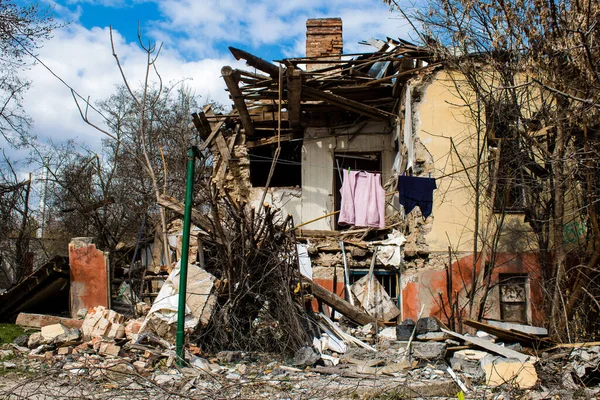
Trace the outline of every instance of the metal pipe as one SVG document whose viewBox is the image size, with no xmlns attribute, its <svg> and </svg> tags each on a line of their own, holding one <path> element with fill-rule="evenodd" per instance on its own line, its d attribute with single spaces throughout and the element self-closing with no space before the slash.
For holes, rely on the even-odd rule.
<svg viewBox="0 0 600 400">
<path fill-rule="evenodd" d="M 187 284 L 187 272 L 189 253 L 189 247 L 191 224 L 191 220 L 193 196 L 195 161 L 196 155 L 193 147 L 188 150 L 188 160 L 186 184 L 186 194 L 184 208 L 183 235 L 182 240 L 182 252 L 180 262 L 179 287 L 178 312 L 176 338 L 176 353 L 178 357 L 178 362 L 181 363 L 184 361 L 185 321 L 185 308 Z"/>
</svg>

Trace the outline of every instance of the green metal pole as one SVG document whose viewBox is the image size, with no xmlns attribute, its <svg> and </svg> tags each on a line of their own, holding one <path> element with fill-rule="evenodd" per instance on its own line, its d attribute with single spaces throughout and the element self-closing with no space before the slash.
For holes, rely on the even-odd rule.
<svg viewBox="0 0 600 400">
<path fill-rule="evenodd" d="M 189 252 L 189 247 L 191 224 L 191 218 L 193 198 L 194 177 L 195 163 L 195 153 L 193 148 L 190 148 L 188 154 L 188 160 L 186 186 L 186 194 L 184 208 L 183 235 L 182 240 L 182 252 L 180 262 L 179 296 L 178 305 L 178 311 L 176 341 L 176 352 L 180 363 L 184 360 L 185 323 L 185 309 L 187 278 L 187 272 Z"/>
</svg>

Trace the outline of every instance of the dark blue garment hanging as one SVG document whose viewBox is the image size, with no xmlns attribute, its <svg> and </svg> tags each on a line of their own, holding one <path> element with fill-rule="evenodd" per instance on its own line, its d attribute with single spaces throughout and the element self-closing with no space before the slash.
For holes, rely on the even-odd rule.
<svg viewBox="0 0 600 400">
<path fill-rule="evenodd" d="M 430 178 L 409 176 L 398 176 L 398 182 L 399 202 L 404 208 L 406 214 L 410 213 L 415 206 L 419 206 L 420 209 L 424 218 L 426 218 L 432 213 L 433 205 L 433 191 L 437 188 L 436 183 L 434 178 Z"/>
</svg>

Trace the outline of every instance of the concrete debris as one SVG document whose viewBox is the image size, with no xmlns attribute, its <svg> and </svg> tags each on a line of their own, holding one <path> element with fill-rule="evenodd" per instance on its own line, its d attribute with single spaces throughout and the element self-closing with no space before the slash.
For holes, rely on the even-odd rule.
<svg viewBox="0 0 600 400">
<path fill-rule="evenodd" d="M 425 318 L 421 318 L 417 321 L 416 326 L 416 331 L 417 335 L 422 334 L 426 334 L 432 332 L 440 332 L 440 327 L 438 323 L 435 318 L 431 317 L 427 317 Z"/>
<path fill-rule="evenodd" d="M 446 343 L 440 342 L 426 342 L 412 341 L 412 354 L 415 359 L 430 361 L 435 360 L 443 360 L 445 354 L 446 348 Z"/>
<path fill-rule="evenodd" d="M 378 333 L 379 338 L 387 340 L 397 340 L 396 329 L 395 327 L 389 327 L 382 330 Z"/>
<path fill-rule="evenodd" d="M 517 387 L 520 389 L 528 389 L 534 387 L 539 379 L 533 363 L 528 361 L 524 362 L 514 359 L 510 359 L 488 355 L 481 359 L 481 366 L 485 373 L 486 379 L 486 386 L 495 387 L 506 384 L 513 387 Z"/>
<path fill-rule="evenodd" d="M 416 325 L 416 323 L 411 319 L 406 319 L 400 324 L 396 327 L 397 340 L 404 341 L 408 341 L 410 338 Z"/>
<path fill-rule="evenodd" d="M 82 325 L 82 321 L 80 319 L 66 318 L 49 315 L 25 313 L 19 313 L 16 320 L 15 324 L 28 328 L 41 328 L 50 325 L 60 324 L 68 328 L 76 328 L 81 329 Z M 88 309 L 84 309 L 86 313 Z"/>
<path fill-rule="evenodd" d="M 470 349 L 456 351 L 449 361 L 451 366 L 454 371 L 458 371 L 466 373 L 473 377 L 479 377 L 483 376 L 483 370 L 481 367 L 481 360 L 486 356 L 490 354 L 488 352 Z"/>
<path fill-rule="evenodd" d="M 193 264 L 188 265 L 185 326 L 186 331 L 191 331 L 200 326 L 205 326 L 209 323 L 216 301 L 216 296 L 212 294 L 216 278 L 205 270 Z M 161 288 L 139 332 L 152 332 L 169 341 L 174 342 L 179 298 L 179 274 L 180 270 L 177 266 L 171 273 Z"/>
<path fill-rule="evenodd" d="M 368 274 L 363 277 L 351 285 L 351 291 L 358 301 L 368 314 L 384 321 L 390 321 L 400 315 L 400 311 L 382 285 L 370 274 Z"/>
<path fill-rule="evenodd" d="M 449 340 L 450 336 L 442 332 L 427 332 L 427 333 L 416 335 L 416 339 L 420 341 L 444 341 Z"/>
<path fill-rule="evenodd" d="M 123 324 L 125 317 L 122 315 L 112 310 L 107 309 L 103 306 L 97 306 L 90 309 L 86 315 L 82 325 L 82 331 L 84 339 L 88 340 L 95 337 L 107 337 L 120 339 L 125 337 L 125 328 Z"/>
</svg>

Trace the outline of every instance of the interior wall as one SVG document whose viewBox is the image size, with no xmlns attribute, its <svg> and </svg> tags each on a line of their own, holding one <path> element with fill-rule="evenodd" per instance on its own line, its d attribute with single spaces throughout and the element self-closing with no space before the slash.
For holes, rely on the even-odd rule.
<svg viewBox="0 0 600 400">
<path fill-rule="evenodd" d="M 336 136 L 331 136 L 331 130 L 324 128 L 308 128 L 305 133 L 305 137 L 302 152 L 302 184 L 301 221 L 306 222 L 335 211 L 334 202 L 335 179 L 340 179 L 338 174 L 334 167 L 334 154 L 341 152 L 363 152 L 367 153 L 380 152 L 382 169 L 382 185 L 389 179 L 395 154 L 394 145 L 389 128 L 386 124 L 374 123 L 347 129 Z M 316 230 L 334 230 L 334 217 L 327 217 L 307 225 L 305 229 Z"/>
</svg>

